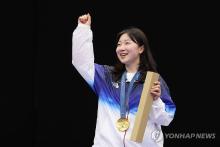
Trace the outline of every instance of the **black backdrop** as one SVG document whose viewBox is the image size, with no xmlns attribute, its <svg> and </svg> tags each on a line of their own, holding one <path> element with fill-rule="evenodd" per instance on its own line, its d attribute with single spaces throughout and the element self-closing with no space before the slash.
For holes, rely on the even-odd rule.
<svg viewBox="0 0 220 147">
<path fill-rule="evenodd" d="M 126 26 L 136 26 L 142 29 L 147 35 L 149 39 L 151 48 L 159 67 L 160 74 L 164 77 L 170 88 L 172 96 L 177 108 L 176 114 L 172 123 L 167 127 L 163 127 L 164 133 L 191 134 L 215 134 L 215 138 L 211 139 L 185 138 L 165 138 L 165 147 L 182 145 L 187 146 L 217 146 L 218 134 L 219 128 L 217 119 L 218 113 L 218 105 L 217 101 L 218 97 L 218 54 L 216 53 L 219 48 L 218 42 L 219 38 L 218 33 L 219 26 L 217 23 L 218 16 L 217 9 L 217 5 L 213 3 L 172 2 L 154 2 L 126 1 L 122 2 L 86 1 L 64 1 L 35 0 L 35 1 L 8 3 L 9 10 L 5 12 L 7 15 L 4 22 L 6 28 L 5 38 L 7 39 L 5 52 L 7 56 L 3 63 L 7 63 L 2 72 L 4 74 L 3 81 L 1 120 L 3 122 L 1 136 L 3 146 L 9 146 L 16 145 L 40 147 L 43 146 L 73 146 L 88 147 L 92 145 L 95 130 L 97 106 L 97 98 L 85 82 L 71 64 L 71 41 L 72 33 L 77 25 L 77 19 L 79 15 L 89 12 L 92 17 L 92 24 L 95 59 L 97 63 L 110 65 L 115 63 L 115 34 Z"/>
</svg>

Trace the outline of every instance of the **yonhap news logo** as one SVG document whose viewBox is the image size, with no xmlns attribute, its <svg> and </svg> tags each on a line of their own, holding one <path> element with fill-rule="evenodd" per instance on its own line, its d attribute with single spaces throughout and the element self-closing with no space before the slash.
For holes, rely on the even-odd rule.
<svg viewBox="0 0 220 147">
<path fill-rule="evenodd" d="M 163 136 L 161 135 L 163 135 L 162 130 L 159 129 L 154 131 L 151 133 L 151 136 L 152 140 L 156 141 L 154 142 L 159 142 L 163 140 Z"/>
<path fill-rule="evenodd" d="M 162 140 L 164 136 L 165 139 L 194 139 L 211 140 L 216 139 L 216 133 L 212 132 L 213 133 L 201 132 L 203 133 L 199 132 L 193 132 L 189 133 L 188 131 L 188 133 L 184 132 L 172 133 L 162 133 L 162 130 L 158 130 L 160 129 L 153 131 L 151 134 L 151 138 L 156 142 L 158 142 Z"/>
<path fill-rule="evenodd" d="M 205 133 L 164 133 L 165 138 L 168 139 L 215 139 L 216 137 L 216 133 L 207 133 L 203 132 Z"/>
</svg>

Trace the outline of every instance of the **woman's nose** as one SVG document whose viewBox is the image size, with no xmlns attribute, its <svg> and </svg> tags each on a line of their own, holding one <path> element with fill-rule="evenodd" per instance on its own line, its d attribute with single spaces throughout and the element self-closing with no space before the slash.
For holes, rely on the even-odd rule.
<svg viewBox="0 0 220 147">
<path fill-rule="evenodd" d="M 124 46 L 123 44 L 119 46 L 118 49 L 121 51 L 125 50 L 125 44 Z"/>
</svg>

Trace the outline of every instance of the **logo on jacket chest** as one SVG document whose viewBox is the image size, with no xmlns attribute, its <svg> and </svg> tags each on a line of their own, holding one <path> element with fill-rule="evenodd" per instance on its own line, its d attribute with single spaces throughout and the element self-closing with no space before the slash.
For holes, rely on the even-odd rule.
<svg viewBox="0 0 220 147">
<path fill-rule="evenodd" d="M 112 82 L 113 87 L 118 88 L 119 88 L 119 83 L 117 82 Z"/>
</svg>

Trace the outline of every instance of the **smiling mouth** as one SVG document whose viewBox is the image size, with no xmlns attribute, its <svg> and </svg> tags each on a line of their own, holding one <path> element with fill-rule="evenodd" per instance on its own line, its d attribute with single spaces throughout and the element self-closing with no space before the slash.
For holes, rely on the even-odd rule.
<svg viewBox="0 0 220 147">
<path fill-rule="evenodd" d="M 128 54 L 129 53 L 121 53 L 119 54 L 121 58 L 125 58 Z"/>
</svg>

